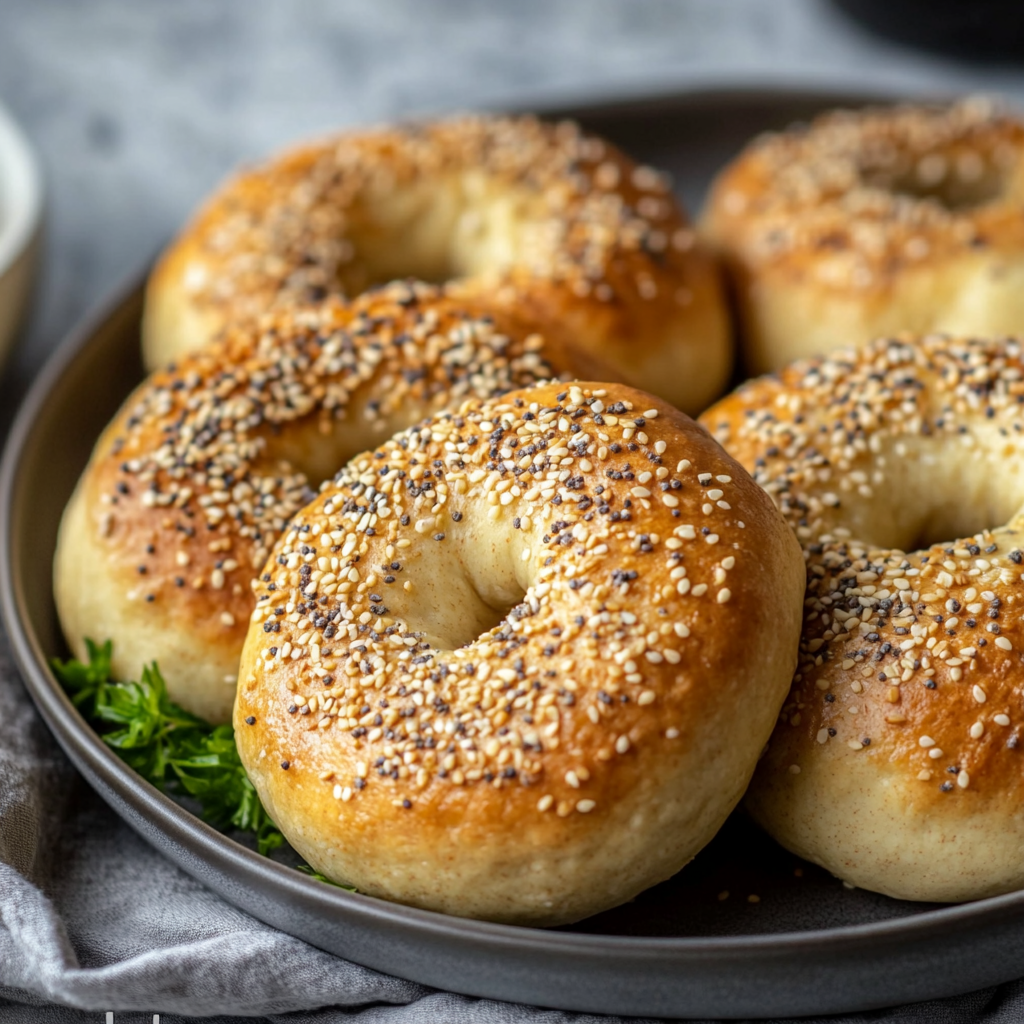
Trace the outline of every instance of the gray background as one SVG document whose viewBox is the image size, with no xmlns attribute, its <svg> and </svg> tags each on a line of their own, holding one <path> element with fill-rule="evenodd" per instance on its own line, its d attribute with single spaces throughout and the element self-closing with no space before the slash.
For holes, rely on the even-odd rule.
<svg viewBox="0 0 1024 1024">
<path fill-rule="evenodd" d="M 38 363 L 71 324 L 121 278 L 151 257 L 193 206 L 233 165 L 300 136 L 348 125 L 443 110 L 555 103 L 728 84 L 809 84 L 922 93 L 986 89 L 1024 101 L 1024 68 L 963 64 L 887 44 L 854 26 L 827 4 L 811 0 L 312 0 L 0 0 L 0 100 L 11 109 L 39 150 L 48 189 L 48 244 L 34 312 L 0 396 L 0 421 Z M 1013 1020 L 1006 992 L 976 996 L 899 1019 L 962 1021 L 983 1010 Z M 3 1005 L 0 1020 L 100 1021 L 100 1013 Z M 508 1020 L 503 1009 L 462 1001 L 460 1012 L 422 1005 L 422 1020 Z M 152 854 L 117 831 L 118 848 L 127 843 L 141 863 Z M 89 839 L 70 830 L 69 864 L 77 843 L 96 842 L 92 825 Z M 118 1021 L 149 1021 L 149 1015 L 118 1013 Z"/>
</svg>

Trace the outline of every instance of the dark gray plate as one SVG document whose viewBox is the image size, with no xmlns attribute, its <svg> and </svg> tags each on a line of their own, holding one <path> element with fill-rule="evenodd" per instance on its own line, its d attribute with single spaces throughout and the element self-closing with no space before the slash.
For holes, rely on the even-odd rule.
<svg viewBox="0 0 1024 1024">
<path fill-rule="evenodd" d="M 361 964 L 427 984 L 464 993 L 568 1009 L 662 1016 L 726 1017 L 807 1014 L 855 1010 L 963 992 L 1024 974 L 1024 892 L 949 909 L 901 902 L 843 887 L 833 878 L 785 853 L 738 813 L 689 868 L 631 903 L 567 929 L 545 931 L 471 922 L 398 906 L 321 884 L 214 831 L 134 775 L 99 741 L 66 699 L 47 667 L 49 656 L 65 653 L 52 602 L 50 569 L 59 517 L 98 434 L 142 373 L 137 352 L 142 291 L 137 279 L 107 302 L 62 345 L 31 389 L 10 435 L 0 473 L 0 606 L 26 683 L 42 715 L 77 768 L 125 820 L 173 861 L 234 904 L 276 927 Z M 864 96 L 722 91 L 568 111 L 642 158 L 672 171 L 692 210 L 712 172 L 752 134 L 840 103 L 864 101 Z"/>
</svg>

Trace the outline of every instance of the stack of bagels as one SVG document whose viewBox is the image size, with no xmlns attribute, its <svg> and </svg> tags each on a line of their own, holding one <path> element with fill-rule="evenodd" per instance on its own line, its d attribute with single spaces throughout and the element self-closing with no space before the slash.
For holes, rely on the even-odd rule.
<svg viewBox="0 0 1024 1024">
<path fill-rule="evenodd" d="M 348 134 L 292 150 L 223 184 L 161 258 L 148 283 L 142 350 L 150 372 L 101 437 L 65 513 L 54 566 L 57 605 L 68 644 L 81 657 L 86 637 L 114 640 L 114 673 L 127 678 L 156 659 L 173 700 L 213 723 L 233 721 L 239 754 L 268 811 L 297 851 L 319 872 L 371 895 L 460 916 L 537 925 L 569 923 L 618 904 L 677 872 L 707 843 L 739 801 L 783 844 L 854 884 L 912 900 L 964 900 L 1024 887 L 1024 745 L 1024 484 L 1024 349 L 1011 335 L 1024 329 L 1024 124 L 984 102 L 832 113 L 809 125 L 757 139 L 717 178 L 698 229 L 690 226 L 665 177 L 570 123 L 478 116 Z M 772 372 L 719 401 L 734 367 L 734 337 L 745 369 Z"/>
</svg>

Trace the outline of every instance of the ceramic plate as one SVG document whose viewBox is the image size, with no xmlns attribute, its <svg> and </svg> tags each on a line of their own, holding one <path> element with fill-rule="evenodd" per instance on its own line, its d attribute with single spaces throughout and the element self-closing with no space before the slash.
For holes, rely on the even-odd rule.
<svg viewBox="0 0 1024 1024">
<path fill-rule="evenodd" d="M 142 374 L 138 354 L 141 278 L 113 297 L 66 341 L 36 380 L 10 436 L 0 473 L 0 605 L 27 687 L 56 737 L 83 775 L 127 822 L 173 861 L 231 902 L 266 922 L 344 957 L 388 973 L 457 992 L 581 1011 L 677 1017 L 783 1016 L 857 1010 L 962 992 L 1013 978 L 1024 972 L 1024 892 L 953 908 L 907 903 L 852 889 L 782 850 L 737 812 L 714 841 L 680 874 L 626 905 L 568 928 L 540 930 L 467 921 L 399 906 L 324 885 L 209 828 L 128 770 L 101 742 L 72 707 L 46 666 L 51 656 L 64 653 L 51 593 L 50 571 L 60 513 L 87 459 L 93 441 Z M 756 132 L 806 117 L 827 106 L 863 101 L 864 97 L 774 91 L 700 93 L 566 110 L 642 159 L 670 170 L 690 209 L 695 210 L 712 172 Z"/>
</svg>

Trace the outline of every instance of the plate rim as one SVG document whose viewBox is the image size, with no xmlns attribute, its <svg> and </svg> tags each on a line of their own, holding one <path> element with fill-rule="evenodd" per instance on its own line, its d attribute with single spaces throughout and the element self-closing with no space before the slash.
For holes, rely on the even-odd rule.
<svg viewBox="0 0 1024 1024">
<path fill-rule="evenodd" d="M 983 911 L 1024 910 L 1024 890 L 878 922 L 810 930 L 743 936 L 624 936 L 583 933 L 492 923 L 409 907 L 323 883 L 253 851 L 201 820 L 133 771 L 109 749 L 76 708 L 55 677 L 28 622 L 14 567 L 21 556 L 12 550 L 16 517 L 12 500 L 17 494 L 23 451 L 51 391 L 89 346 L 96 332 L 140 293 L 149 270 L 134 271 L 118 285 L 77 325 L 46 362 L 24 400 L 8 436 L 0 466 L 0 614 L 30 697 L 43 699 L 46 719 L 58 712 L 70 720 L 60 723 L 66 733 L 71 722 L 90 766 L 118 782 L 141 786 L 140 795 L 157 805 L 162 815 L 182 819 L 177 823 L 198 829 L 204 837 L 229 844 L 230 851 L 245 858 L 256 868 L 268 867 L 278 878 L 327 894 L 341 906 L 364 901 L 388 917 L 393 910 L 432 926 L 459 925 L 458 931 L 481 929 L 493 937 L 555 937 L 561 946 L 567 937 L 577 938 L 584 947 L 628 946 L 655 951 L 668 948 L 694 951 L 696 947 L 760 948 L 792 943 L 794 950 L 811 940 L 874 939 L 885 933 L 915 931 L 915 923 L 923 927 Z"/>
</svg>

